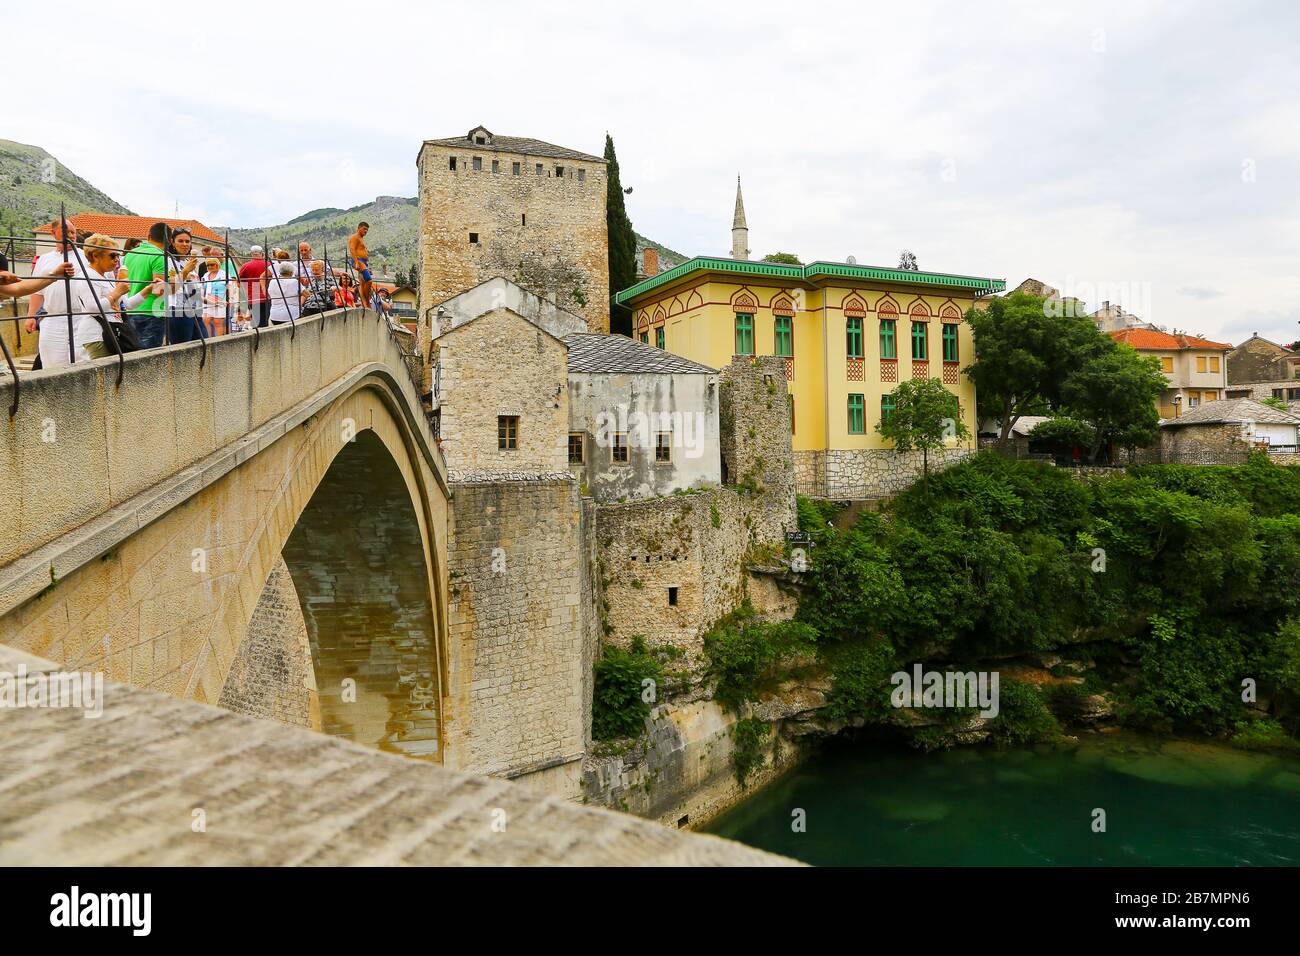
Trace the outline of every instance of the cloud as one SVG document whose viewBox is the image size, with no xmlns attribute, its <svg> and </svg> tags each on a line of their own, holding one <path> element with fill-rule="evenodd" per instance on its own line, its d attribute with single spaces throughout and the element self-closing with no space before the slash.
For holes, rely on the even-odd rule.
<svg viewBox="0 0 1300 956">
<path fill-rule="evenodd" d="M 562 4 L 416 5 L 371 0 L 363 20 L 384 41 L 358 44 L 355 3 L 320 0 L 306 16 L 298 6 L 231 1 L 191 30 L 159 32 L 76 0 L 60 3 L 57 43 L 65 62 L 125 64 L 102 96 L 75 71 L 52 68 L 45 42 L 15 42 L 6 49 L 6 137 L 42 145 L 114 198 L 141 213 L 180 212 L 241 227 L 281 222 L 317 207 L 353 207 L 381 194 L 416 195 L 415 157 L 422 139 L 459 134 L 478 124 L 601 154 L 606 130 L 614 135 L 635 229 L 687 255 L 728 251 L 735 175 L 742 174 L 754 255 L 785 249 L 801 256 L 893 265 L 901 248 L 915 250 L 922 268 L 1122 291 L 1109 297 L 1152 321 L 1226 338 L 1246 315 L 1273 316 L 1278 302 L 1300 301 L 1300 136 L 1293 90 L 1300 89 L 1300 61 L 1291 50 L 1300 8 L 1286 3 L 1182 7 L 1138 0 L 1100 0 L 1085 7 L 1024 2 L 895 4 L 808 0 L 793 17 L 788 2 L 750 0 L 742 11 L 678 0 L 611 7 L 617 14 L 598 18 Z M 6 11 L 6 31 L 14 37 L 52 38 L 47 10 L 29 3 Z"/>
</svg>

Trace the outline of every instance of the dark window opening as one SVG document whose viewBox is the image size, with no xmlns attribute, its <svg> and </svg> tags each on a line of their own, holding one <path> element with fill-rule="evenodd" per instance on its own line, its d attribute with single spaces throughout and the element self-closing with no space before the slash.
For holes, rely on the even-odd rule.
<svg viewBox="0 0 1300 956">
<path fill-rule="evenodd" d="M 479 238 L 478 233 L 470 232 L 469 235 L 469 243 L 476 246 L 479 242 Z"/>
<path fill-rule="evenodd" d="M 678 606 L 678 587 L 674 587 L 667 588 L 668 594 L 668 602 L 669 606 Z"/>
<path fill-rule="evenodd" d="M 568 461 L 572 464 L 582 464 L 584 459 L 584 436 L 582 432 L 570 433 L 568 437 Z"/>
<path fill-rule="evenodd" d="M 577 179 L 581 182 L 585 181 L 585 168 L 579 168 L 577 172 Z"/>
<path fill-rule="evenodd" d="M 482 158 L 477 156 L 472 158 L 472 167 L 474 171 L 482 171 Z"/>
<path fill-rule="evenodd" d="M 541 178 L 544 174 L 544 168 L 542 163 L 536 163 L 535 166 L 536 175 Z"/>
<path fill-rule="evenodd" d="M 457 168 L 457 160 L 454 156 L 449 158 L 449 169 L 454 172 Z"/>
<path fill-rule="evenodd" d="M 613 443 L 611 449 L 611 457 L 613 462 L 618 463 L 627 463 L 629 460 L 629 450 L 627 433 L 615 433 L 613 436 Z"/>
<path fill-rule="evenodd" d="M 682 828 L 686 826 L 689 822 L 689 815 L 683 815 L 678 819 L 677 824 L 677 828 Z"/>
<path fill-rule="evenodd" d="M 521 215 L 521 227 L 526 227 L 526 212 Z"/>
<path fill-rule="evenodd" d="M 671 462 L 671 432 L 658 432 L 656 436 L 655 458 L 656 462 Z"/>
<path fill-rule="evenodd" d="M 519 176 L 521 173 L 521 164 L 518 162 L 514 162 L 512 165 L 512 175 Z"/>
<path fill-rule="evenodd" d="M 498 416 L 498 450 L 517 450 L 519 416 Z"/>
<path fill-rule="evenodd" d="M 564 178 L 564 167 L 557 165 L 555 168 L 555 178 Z"/>
<path fill-rule="evenodd" d="M 476 136 L 475 139 L 476 144 L 485 145 L 486 141 L 485 137 L 481 136 Z"/>
<path fill-rule="evenodd" d="M 500 170 L 500 162 L 496 159 L 492 159 L 492 174 L 498 174 Z"/>
</svg>

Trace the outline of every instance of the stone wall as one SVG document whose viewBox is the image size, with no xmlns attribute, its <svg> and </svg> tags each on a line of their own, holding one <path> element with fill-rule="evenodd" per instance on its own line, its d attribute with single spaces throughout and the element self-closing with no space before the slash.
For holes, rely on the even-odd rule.
<svg viewBox="0 0 1300 956">
<path fill-rule="evenodd" d="M 589 580 L 591 549 L 582 537 L 588 518 L 575 481 L 569 476 L 549 481 L 497 481 L 454 484 L 449 559 L 451 593 L 448 611 L 451 670 L 447 679 L 456 719 L 448 722 L 445 763 L 456 768 L 512 777 L 547 774 L 546 787 L 553 793 L 576 796 L 582 756 L 590 736 L 591 665 L 595 658 L 593 608 L 584 608 L 583 600 L 594 600 L 594 582 Z"/>
<path fill-rule="evenodd" d="M 1259 383 L 1285 377 L 1287 364 L 1278 361 L 1292 355 L 1289 351 L 1274 343 L 1257 336 L 1253 336 L 1228 353 L 1226 362 L 1227 382 L 1228 387 L 1238 387 L 1240 383 Z M 1254 395 L 1249 397 L 1264 397 L 1271 393 L 1265 392 L 1264 396 Z"/>
<path fill-rule="evenodd" d="M 1242 437 L 1242 426 L 1238 424 L 1225 423 L 1161 428 L 1161 460 L 1165 463 L 1194 464 L 1240 464 L 1245 462 L 1251 450 L 1251 445 Z"/>
<path fill-rule="evenodd" d="M 422 350 L 429 341 L 425 313 L 430 306 L 500 274 L 584 317 L 591 331 L 609 331 L 608 247 L 606 213 L 606 169 L 603 160 L 558 159 L 478 148 L 468 141 L 455 146 L 426 143 L 418 158 L 419 186 Z M 582 303 L 572 295 L 575 285 L 581 285 Z M 512 175 L 515 162 L 521 164 L 521 175 Z M 481 159 L 481 169 L 474 169 L 474 157 Z M 456 170 L 450 169 L 450 158 L 456 157 Z"/>
<path fill-rule="evenodd" d="M 438 339 L 440 442 L 451 480 L 467 480 L 503 476 L 527 476 L 567 474 L 568 395 L 565 385 L 567 374 L 567 349 L 564 343 L 504 307 L 485 314 L 446 333 Z M 518 447 L 512 450 L 498 448 L 498 416 L 518 416 Z"/>
<path fill-rule="evenodd" d="M 743 786 L 736 777 L 732 756 L 734 749 L 732 732 L 739 717 L 723 709 L 718 703 L 708 700 L 658 706 L 652 713 L 646 734 L 629 753 L 608 756 L 594 755 L 585 760 L 582 784 L 583 801 L 618 809 L 683 830 L 704 825 L 794 765 L 802 751 L 798 744 L 782 735 L 779 723 L 773 735 L 773 744 L 762 765 L 753 770 Z"/>
<path fill-rule="evenodd" d="M 795 469 L 788 415 L 788 386 L 783 358 L 775 356 L 750 357 L 738 356 L 720 371 L 719 438 L 724 483 L 737 486 L 749 497 L 756 499 L 747 510 L 745 520 L 754 540 L 761 542 L 783 542 L 785 532 L 798 529 L 795 514 Z"/>
<path fill-rule="evenodd" d="M 0 775 L 0 866 L 613 866 L 794 865 L 792 861 L 715 837 L 681 833 L 626 815 L 550 799 L 508 781 L 478 777 L 368 749 L 348 742 L 105 680 L 105 718 L 88 720 L 75 708 L 15 708 L 0 721 L 0 765 L 21 770 Z M 0 646 L 0 669 L 12 672 L 21 664 L 31 673 L 55 670 L 58 665 Z M 191 827 L 195 808 L 206 811 L 206 832 L 196 834 Z"/>
<path fill-rule="evenodd" d="M 218 703 L 222 707 L 235 712 L 284 724 L 321 730 L 321 716 L 310 643 L 297 592 L 285 562 L 281 558 L 271 572 L 248 627 L 248 632 L 233 661 Z"/>
<path fill-rule="evenodd" d="M 824 452 L 804 452 L 800 472 L 808 483 L 800 482 L 798 492 L 811 497 L 835 499 L 871 498 L 897 494 L 921 478 L 923 471 L 923 457 L 921 452 L 899 452 L 887 449 L 843 449 Z M 929 453 L 929 468 L 932 472 L 943 470 L 977 452 L 972 446 L 937 450 Z M 822 477 L 820 485 L 811 483 Z M 814 456 L 821 461 L 808 460 Z"/>
</svg>

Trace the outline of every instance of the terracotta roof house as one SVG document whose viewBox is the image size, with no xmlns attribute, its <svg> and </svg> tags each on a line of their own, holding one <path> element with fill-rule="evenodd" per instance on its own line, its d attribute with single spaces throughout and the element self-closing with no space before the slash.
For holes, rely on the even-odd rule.
<svg viewBox="0 0 1300 956">
<path fill-rule="evenodd" d="M 66 217 L 83 237 L 97 232 L 119 239 L 139 238 L 145 240 L 152 225 L 160 221 L 172 228 L 184 228 L 189 230 L 196 240 L 204 244 L 224 244 L 224 238 L 202 223 L 196 220 L 109 214 L 86 212 L 70 215 Z M 38 238 L 51 236 L 54 220 L 34 229 L 33 234 Z"/>
<path fill-rule="evenodd" d="M 1145 354 L 1156 356 L 1169 383 L 1157 402 L 1161 419 L 1177 418 L 1182 412 L 1199 407 L 1203 403 L 1221 399 L 1227 384 L 1226 371 L 1226 354 L 1234 348 L 1229 344 L 1216 342 L 1192 335 L 1172 334 L 1149 328 L 1128 328 L 1107 333 L 1113 338 Z"/>
</svg>

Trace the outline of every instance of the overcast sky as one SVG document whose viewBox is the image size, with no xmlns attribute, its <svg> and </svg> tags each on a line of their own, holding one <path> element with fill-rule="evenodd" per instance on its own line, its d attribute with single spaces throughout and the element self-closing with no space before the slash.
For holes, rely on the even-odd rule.
<svg viewBox="0 0 1300 956">
<path fill-rule="evenodd" d="M 1300 4 L 1291 3 L 1029 3 L 704 2 L 395 4 L 386 2 L 169 4 L 139 7 L 65 2 L 6 8 L 0 136 L 42 146 L 118 201 L 143 214 L 179 212 L 213 225 L 253 226 L 282 222 L 315 207 L 359 205 L 379 195 L 415 195 L 415 156 L 422 139 L 460 134 L 481 123 L 497 133 L 530 136 L 600 155 L 607 129 L 614 137 L 635 229 L 685 254 L 727 254 L 736 174 L 742 175 L 754 257 L 782 249 L 802 257 L 893 266 L 904 247 L 915 251 L 922 269 L 1005 278 L 1010 286 L 1031 275 L 1096 304 L 1108 298 L 1161 325 L 1237 342 L 1253 331 L 1286 343 L 1300 336 Z"/>
</svg>

